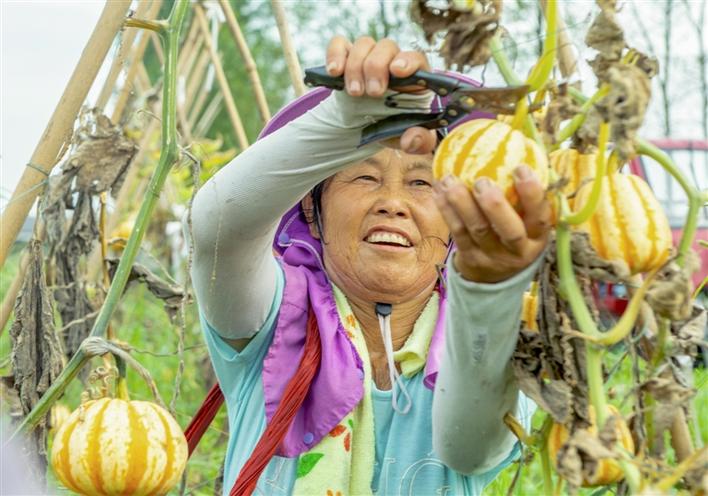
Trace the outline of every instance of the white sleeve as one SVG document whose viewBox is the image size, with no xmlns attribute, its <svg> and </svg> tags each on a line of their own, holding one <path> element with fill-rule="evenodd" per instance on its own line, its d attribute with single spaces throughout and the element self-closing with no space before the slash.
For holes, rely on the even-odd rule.
<svg viewBox="0 0 708 496">
<path fill-rule="evenodd" d="M 523 292 L 528 286 L 543 256 L 541 255 L 533 264 L 510 279 L 496 284 L 481 284 L 465 280 L 455 269 L 453 263 L 448 263 L 448 314 L 443 355 L 436 381 L 433 405 L 433 446 L 436 453 L 447 466 L 463 474 L 479 474 L 492 469 L 506 459 L 514 446 L 516 439 L 502 421 L 506 412 L 516 413 L 519 393 L 511 368 L 510 360 L 517 341 Z"/>
<path fill-rule="evenodd" d="M 274 133 L 256 142 L 215 174 L 200 190 L 195 198 L 192 213 L 194 248 L 194 263 L 192 269 L 192 281 L 200 308 L 208 322 L 224 337 L 232 339 L 250 338 L 261 327 L 267 316 L 273 300 L 277 267 L 270 247 L 279 221 L 286 211 L 299 201 L 317 184 L 350 164 L 364 159 L 380 150 L 382 145 L 372 144 L 357 149 L 363 127 L 384 117 L 402 112 L 385 106 L 382 99 L 365 97 L 355 98 L 336 90 L 318 106 Z M 418 95 L 402 94 L 395 97 L 401 108 L 428 110 L 432 95 L 427 93 Z"/>
</svg>

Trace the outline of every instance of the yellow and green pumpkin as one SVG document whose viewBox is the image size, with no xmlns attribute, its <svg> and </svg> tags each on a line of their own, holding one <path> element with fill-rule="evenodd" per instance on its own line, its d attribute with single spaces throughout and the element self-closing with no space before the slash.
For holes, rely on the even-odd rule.
<svg viewBox="0 0 708 496">
<path fill-rule="evenodd" d="M 594 474 L 588 479 L 583 480 L 583 487 L 589 487 L 612 484 L 623 479 L 623 473 L 617 461 L 611 458 L 600 459 Z M 547 442 L 549 456 L 554 466 L 557 466 L 557 456 L 560 449 L 567 441 L 569 437 L 568 429 L 562 424 L 554 423 L 550 430 Z M 615 431 L 618 441 L 623 448 L 630 453 L 634 454 L 635 448 L 631 432 L 618 411 L 613 405 L 607 405 L 608 412 L 620 418 L 615 423 Z M 594 436 L 598 435 L 595 412 L 592 406 L 589 406 L 589 413 L 591 424 L 587 429 L 590 434 Z"/>
<path fill-rule="evenodd" d="M 84 403 L 62 424 L 55 437 L 51 454 L 52 466 L 59 480 L 68 488 L 78 493 L 88 495 L 165 495 L 179 480 L 186 465 L 188 452 L 187 443 L 180 427 L 170 414 L 156 404 L 143 401 L 128 401 L 121 399 L 102 398 Z"/>
<path fill-rule="evenodd" d="M 578 227 L 589 234 L 591 245 L 602 259 L 624 263 L 632 274 L 650 271 L 663 265 L 669 256 L 672 246 L 672 237 L 669 222 L 661 206 L 646 182 L 638 176 L 618 173 L 611 173 L 603 178 L 602 192 L 596 210 L 588 220 Z M 575 199 L 574 210 L 579 211 L 589 200 L 592 185 L 588 184 L 581 187 Z"/>
<path fill-rule="evenodd" d="M 468 187 L 472 187 L 478 177 L 487 177 L 495 181 L 504 192 L 506 197 L 513 206 L 519 202 L 513 183 L 513 170 L 520 165 L 526 165 L 534 171 L 545 188 L 548 183 L 548 160 L 542 149 L 534 141 L 504 122 L 490 119 L 476 119 L 463 124 L 452 131 L 440 144 L 435 154 L 433 165 L 434 177 L 439 180 L 448 175 L 453 175 L 461 179 Z"/>
<path fill-rule="evenodd" d="M 566 196 L 573 195 L 582 186 L 595 176 L 597 155 L 595 154 L 583 154 L 574 148 L 554 150 L 549 156 L 550 167 L 555 170 L 559 177 L 567 180 L 567 184 L 562 188 L 561 192 Z M 568 206 L 574 211 L 574 198 L 568 198 Z"/>
</svg>

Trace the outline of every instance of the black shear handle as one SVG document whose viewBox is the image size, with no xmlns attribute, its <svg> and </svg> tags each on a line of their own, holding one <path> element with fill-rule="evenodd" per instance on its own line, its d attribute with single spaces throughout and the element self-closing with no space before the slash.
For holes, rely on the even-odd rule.
<svg viewBox="0 0 708 496">
<path fill-rule="evenodd" d="M 389 75 L 389 88 L 400 88 L 408 86 L 420 86 L 431 90 L 440 96 L 444 96 L 461 87 L 461 83 L 457 79 L 441 74 L 419 70 L 410 76 L 401 78 Z M 332 76 L 328 74 L 325 66 L 319 66 L 306 69 L 304 81 L 308 86 L 321 86 L 337 90 L 344 90 L 345 84 L 343 76 Z"/>
</svg>

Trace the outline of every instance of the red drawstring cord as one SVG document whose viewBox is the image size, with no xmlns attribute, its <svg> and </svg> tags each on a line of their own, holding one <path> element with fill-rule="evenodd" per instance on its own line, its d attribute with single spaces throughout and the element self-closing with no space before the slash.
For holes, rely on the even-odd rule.
<svg viewBox="0 0 708 496">
<path fill-rule="evenodd" d="M 288 384 L 276 412 L 258 442 L 253 452 L 241 471 L 231 491 L 229 496 L 243 496 L 252 495 L 260 476 L 284 438 L 296 414 L 303 402 L 320 363 L 321 347 L 316 317 L 310 307 L 308 318 L 303 356 L 297 371 Z M 190 456 L 201 438 L 215 416 L 224 399 L 218 383 L 210 389 L 207 397 L 185 431 Z"/>
<path fill-rule="evenodd" d="M 321 347 L 316 317 L 310 307 L 308 319 L 306 337 L 303 355 L 297 371 L 288 384 L 274 415 L 253 451 L 250 458 L 243 467 L 229 496 L 250 496 L 254 490 L 261 474 L 284 438 L 296 414 L 303 402 L 320 363 Z"/>
<path fill-rule="evenodd" d="M 224 400 L 224 397 L 217 382 L 210 390 L 203 403 L 184 432 L 188 445 L 188 455 L 191 456 L 206 430 L 212 422 Z"/>
</svg>

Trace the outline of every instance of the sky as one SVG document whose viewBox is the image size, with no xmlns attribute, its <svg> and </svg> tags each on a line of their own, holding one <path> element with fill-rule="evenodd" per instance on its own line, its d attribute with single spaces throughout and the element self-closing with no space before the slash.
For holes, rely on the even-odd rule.
<svg viewBox="0 0 708 496">
<path fill-rule="evenodd" d="M 19 180 L 25 165 L 29 160 L 60 98 L 99 17 L 105 2 L 101 0 L 67 1 L 0 0 L 0 206 L 4 206 Z M 104 67 L 97 81 L 101 82 L 108 68 Z M 93 93 L 100 91 L 100 86 Z"/>
</svg>

